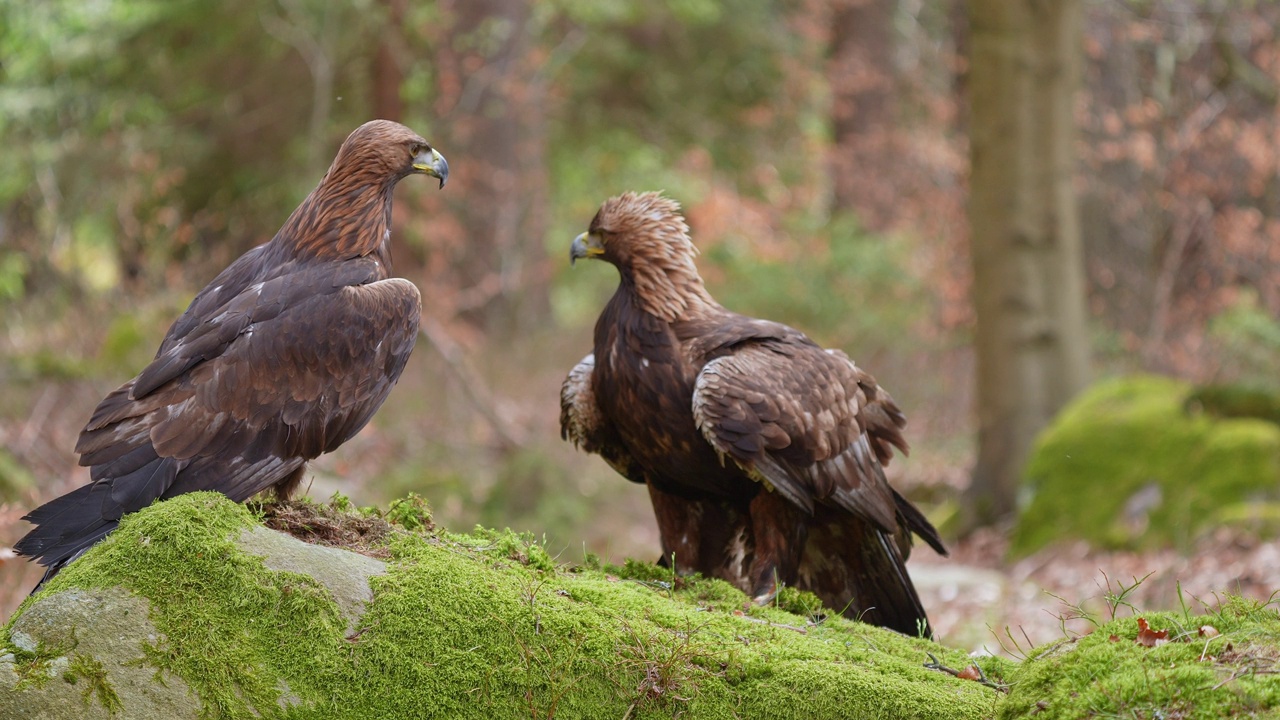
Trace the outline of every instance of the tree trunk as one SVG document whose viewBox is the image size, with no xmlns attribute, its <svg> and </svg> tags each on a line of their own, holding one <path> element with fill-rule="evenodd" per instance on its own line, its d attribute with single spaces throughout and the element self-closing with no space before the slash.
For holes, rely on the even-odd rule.
<svg viewBox="0 0 1280 720">
<path fill-rule="evenodd" d="M 381 0 L 386 16 L 386 21 L 372 62 L 372 84 L 374 117 L 398 121 L 404 120 L 403 103 L 400 92 L 404 81 L 404 71 L 399 54 L 404 46 L 403 29 L 407 0 Z"/>
<path fill-rule="evenodd" d="M 466 241 L 454 247 L 453 265 L 459 276 L 462 300 L 458 309 L 465 318 L 499 333 L 541 316 L 548 308 L 547 279 L 537 265 L 543 255 L 548 185 L 546 163 L 546 82 L 539 76 L 540 52 L 531 29 L 532 3 L 528 0 L 454 0 L 441 6 L 454 20 L 444 53 L 451 77 L 441 78 L 454 102 L 448 127 L 450 158 L 457 168 L 452 205 L 466 233 Z"/>
<path fill-rule="evenodd" d="M 1078 0 L 970 0 L 971 66 L 969 85 L 971 156 L 970 206 L 978 378 L 979 452 L 965 506 L 970 527 L 1008 517 L 1014 510 L 1020 475 L 1036 436 L 1056 412 L 1087 383 L 1089 369 L 1081 240 L 1074 186 L 1074 99 L 1080 76 L 1082 5 Z"/>
<path fill-rule="evenodd" d="M 894 167 L 893 125 L 896 107 L 893 90 L 894 0 L 833 0 L 831 8 L 831 43 L 827 74 L 832 96 L 831 118 L 834 138 L 830 167 L 833 196 L 833 209 L 855 211 L 870 230 L 886 230 L 893 217 L 893 207 L 898 195 L 891 178 L 875 172 Z"/>
</svg>

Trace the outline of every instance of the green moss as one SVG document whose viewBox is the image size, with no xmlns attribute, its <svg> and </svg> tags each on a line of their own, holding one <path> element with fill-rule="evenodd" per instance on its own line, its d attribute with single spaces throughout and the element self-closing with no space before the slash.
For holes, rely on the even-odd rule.
<svg viewBox="0 0 1280 720">
<path fill-rule="evenodd" d="M 609 572 L 621 578 L 645 582 L 673 582 L 676 576 L 672 569 L 665 568 L 655 563 L 641 561 L 629 558 L 624 560 L 624 564 L 620 566 L 612 565 L 607 568 Z"/>
<path fill-rule="evenodd" d="M 82 697 L 86 707 L 95 696 L 98 701 L 109 713 L 121 712 L 123 705 L 119 696 L 109 681 L 106 670 L 101 662 L 82 654 L 77 654 L 72 657 L 68 669 L 63 675 L 64 681 L 73 684 L 85 684 Z"/>
<path fill-rule="evenodd" d="M 1195 388 L 1188 396 L 1184 406 L 1188 412 L 1203 412 L 1215 417 L 1250 417 L 1266 420 L 1280 425 L 1280 393 L 1268 388 L 1236 384 L 1225 385 L 1208 385 Z"/>
<path fill-rule="evenodd" d="M 18 679 L 16 688 L 41 687 L 58 674 L 51 670 L 51 663 L 66 652 L 61 648 L 49 646 L 43 643 L 31 650 L 24 650 L 6 630 L 4 647 L 15 656 L 13 668 Z"/>
<path fill-rule="evenodd" d="M 444 536 L 450 542 L 474 551 L 480 556 L 500 560 L 512 560 L 536 570 L 551 571 L 555 569 L 555 564 L 543 545 L 537 542 L 533 534 L 528 532 L 518 533 L 510 529 L 498 531 L 478 526 L 469 534 L 448 533 Z"/>
<path fill-rule="evenodd" d="M 234 540 L 255 523 L 249 511 L 215 494 L 190 494 L 128 516 L 116 533 L 58 576 L 45 593 L 76 587 L 122 586 L 148 599 L 158 636 L 143 661 L 180 677 L 198 694 L 205 718 L 547 717 L 823 717 L 991 717 L 999 699 L 991 689 L 923 668 L 929 651 L 956 668 L 967 663 L 964 653 L 832 616 L 817 625 L 777 607 L 743 608 L 747 598 L 723 582 L 695 578 L 666 588 L 589 569 L 557 567 L 530 535 L 483 530 L 467 535 L 430 535 L 397 531 L 388 537 L 388 573 L 370 578 L 374 598 L 349 633 L 334 601 L 308 576 L 267 570 L 261 559 L 244 552 Z"/>
<path fill-rule="evenodd" d="M 415 493 L 409 493 L 405 498 L 393 500 L 389 505 L 384 517 L 387 521 L 411 531 L 420 530 L 430 530 L 433 526 L 431 511 L 426 499 Z"/>
<path fill-rule="evenodd" d="M 822 601 L 815 594 L 792 587 L 784 587 L 779 592 L 775 600 L 775 604 L 778 608 L 790 613 L 804 617 L 813 617 L 824 616 L 829 613 L 823 608 Z"/>
<path fill-rule="evenodd" d="M 1182 409 L 1192 387 L 1187 383 L 1162 377 L 1138 376 L 1101 382 L 1068 406 L 1040 437 L 1026 469 L 1026 486 L 1030 499 L 1013 533 L 1011 550 L 1015 555 L 1032 552 L 1059 538 L 1081 538 L 1101 546 L 1146 547 L 1184 545 L 1201 532 L 1239 514 L 1233 506 L 1277 498 L 1277 481 L 1280 477 L 1280 426 L 1256 419 L 1218 419 L 1202 415 L 1189 415 Z"/>
<path fill-rule="evenodd" d="M 1040 648 L 1017 669 L 1010 696 L 1000 709 L 1000 718 L 1035 717 L 1044 719 L 1090 717 L 1154 718 L 1158 717 L 1197 718 L 1241 717 L 1280 707 L 1280 647 L 1280 621 L 1275 612 L 1234 599 L 1215 614 L 1196 616 L 1178 613 L 1151 613 L 1143 616 L 1153 630 L 1168 630 L 1170 642 L 1149 648 L 1134 641 L 1140 631 L 1135 617 L 1104 624 L 1089 635 Z M 1206 625 L 1222 634 L 1205 638 L 1197 630 Z"/>
<path fill-rule="evenodd" d="M 268 571 L 260 559 L 237 548 L 235 537 L 255 524 L 248 510 L 217 494 L 197 492 L 125 517 L 118 529 L 90 555 L 58 574 L 44 592 L 51 593 L 72 587 L 91 588 L 122 586 L 150 600 L 152 620 L 164 636 L 146 649 L 147 661 L 158 668 L 173 672 L 187 681 L 202 699 L 206 718 L 247 717 L 253 710 L 274 707 L 280 696 L 280 680 L 296 693 L 317 692 L 327 667 L 342 657 L 341 636 L 345 624 L 336 605 L 316 582 L 306 576 Z"/>
</svg>

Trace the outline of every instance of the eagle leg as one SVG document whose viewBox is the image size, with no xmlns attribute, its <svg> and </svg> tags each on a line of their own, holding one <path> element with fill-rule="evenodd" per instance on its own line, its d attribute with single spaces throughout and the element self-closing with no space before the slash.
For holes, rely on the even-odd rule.
<svg viewBox="0 0 1280 720">
<path fill-rule="evenodd" d="M 750 595 L 755 603 L 762 605 L 772 601 L 783 586 L 795 583 L 808 529 L 805 514 L 776 492 L 764 489 L 750 502 L 749 511 L 755 550 L 748 577 L 751 584 Z"/>
<path fill-rule="evenodd" d="M 291 499 L 300 486 L 303 479 L 306 468 L 306 464 L 303 464 L 273 486 L 272 491 L 277 500 L 284 501 Z"/>
<path fill-rule="evenodd" d="M 662 548 L 662 555 L 658 563 L 663 567 L 674 568 L 679 575 L 690 575 L 700 570 L 701 543 L 702 503 L 688 501 L 658 489 L 651 482 L 648 487 L 659 531 Z"/>
</svg>

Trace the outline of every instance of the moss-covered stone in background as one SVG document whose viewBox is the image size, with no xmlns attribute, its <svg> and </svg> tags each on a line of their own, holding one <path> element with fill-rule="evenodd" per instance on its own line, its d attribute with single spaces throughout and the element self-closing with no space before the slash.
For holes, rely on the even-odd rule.
<svg viewBox="0 0 1280 720">
<path fill-rule="evenodd" d="M 1216 384 L 1197 387 L 1189 394 L 1185 403 L 1186 410 L 1190 413 L 1202 412 L 1214 417 L 1225 418 L 1258 418 L 1280 425 L 1280 394 L 1274 390 L 1257 386 L 1234 384 Z"/>
<path fill-rule="evenodd" d="M 1280 497 L 1280 425 L 1254 418 L 1219 418 L 1183 409 L 1193 388 L 1188 383 L 1163 377 L 1137 376 L 1102 381 L 1072 402 L 1040 437 L 1025 472 L 1029 502 L 1019 517 L 1010 548 L 1014 554 L 1028 554 L 1058 539 L 1086 539 L 1096 546 L 1144 548 L 1185 545 L 1201 532 L 1229 521 L 1266 520 L 1265 510 Z"/>
</svg>

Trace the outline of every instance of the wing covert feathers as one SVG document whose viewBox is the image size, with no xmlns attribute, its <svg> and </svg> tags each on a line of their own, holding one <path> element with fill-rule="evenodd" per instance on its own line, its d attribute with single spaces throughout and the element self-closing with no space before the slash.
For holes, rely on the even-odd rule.
<svg viewBox="0 0 1280 720">
<path fill-rule="evenodd" d="M 595 361 L 594 354 L 588 354 L 570 370 L 562 385 L 560 398 L 561 402 L 560 423 L 562 439 L 572 442 L 575 446 L 594 453 L 595 438 L 603 421 L 595 402 L 591 384 Z"/>
<path fill-rule="evenodd" d="M 845 358 L 812 347 L 761 342 L 708 362 L 696 378 L 692 406 L 695 422 L 704 437 L 721 456 L 729 458 L 758 480 L 762 480 L 812 515 L 814 502 L 831 502 L 889 532 L 896 527 L 896 508 L 891 491 L 865 428 L 868 399 L 863 383 L 875 383 Z"/>
</svg>

